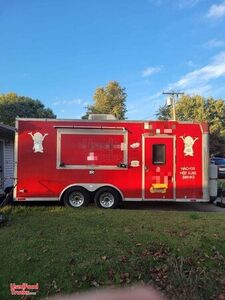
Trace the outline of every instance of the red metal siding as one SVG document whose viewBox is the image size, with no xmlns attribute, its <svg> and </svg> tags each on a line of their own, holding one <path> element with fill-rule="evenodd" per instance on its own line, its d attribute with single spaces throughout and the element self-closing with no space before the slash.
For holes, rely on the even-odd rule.
<svg viewBox="0 0 225 300">
<path fill-rule="evenodd" d="M 21 199 L 32 197 L 58 197 L 64 188 L 71 184 L 88 183 L 93 183 L 110 184 L 116 186 L 123 194 L 127 198 L 142 198 L 142 183 L 143 177 L 142 161 L 147 157 L 142 157 L 142 139 L 143 135 L 147 136 L 149 140 L 153 136 L 158 135 L 161 142 L 163 137 L 173 137 L 175 141 L 175 149 L 170 144 L 168 153 L 171 158 L 168 162 L 166 169 L 159 175 L 163 181 L 168 174 L 168 179 L 175 169 L 173 181 L 177 201 L 178 199 L 202 199 L 202 133 L 201 128 L 206 132 L 206 126 L 202 127 L 198 124 L 184 124 L 176 122 L 166 122 L 152 121 L 146 122 L 149 126 L 144 127 L 144 122 L 99 122 L 69 121 L 19 120 L 18 133 L 18 157 L 16 198 Z M 87 158 L 89 155 L 95 160 L 89 160 L 90 164 L 90 169 L 77 169 L 57 168 L 57 128 L 70 127 L 75 131 L 77 127 L 90 130 L 95 127 L 100 129 L 106 127 L 126 131 L 128 136 L 128 147 L 127 151 L 128 163 L 128 169 L 118 168 L 113 170 L 95 169 L 92 175 L 89 171 L 94 164 L 101 165 L 118 165 L 118 163 L 123 162 L 124 151 L 121 151 L 121 143 L 124 142 L 123 135 L 89 135 L 83 134 L 75 135 L 61 135 L 61 160 L 67 164 L 76 165 L 89 165 Z M 29 133 L 34 134 L 38 132 L 43 136 L 47 134 L 42 142 L 43 148 L 43 152 L 35 152 L 34 147 L 34 141 Z M 150 199 L 163 198 L 162 194 L 152 193 Z M 171 185 L 167 193 L 165 199 L 171 199 L 172 187 Z M 149 186 L 145 183 L 145 196 L 149 199 Z M 139 166 L 134 167 L 130 166 L 132 161 L 139 161 Z M 151 157 L 151 152 L 146 144 L 146 148 L 144 152 Z M 194 143 L 191 148 L 186 145 L 188 141 L 187 137 L 191 137 L 188 142 Z M 149 164 L 150 169 L 154 172 L 153 167 Z M 156 180 L 156 174 L 151 174 Z M 190 151 L 188 156 L 185 152 Z M 175 158 L 173 162 L 173 152 Z"/>
<path fill-rule="evenodd" d="M 183 198 L 181 199 L 190 198 L 196 199 L 197 198 L 202 198 L 203 194 L 202 193 L 202 134 L 200 126 L 197 124 L 193 124 L 189 127 L 188 124 L 181 125 L 177 128 L 176 149 L 176 182 L 177 180 L 176 188 L 176 192 L 177 198 Z M 184 139 L 191 136 L 193 140 L 190 140 L 191 143 L 195 142 L 192 146 L 193 153 L 189 153 L 188 155 L 184 153 L 185 149 L 185 144 Z"/>
</svg>

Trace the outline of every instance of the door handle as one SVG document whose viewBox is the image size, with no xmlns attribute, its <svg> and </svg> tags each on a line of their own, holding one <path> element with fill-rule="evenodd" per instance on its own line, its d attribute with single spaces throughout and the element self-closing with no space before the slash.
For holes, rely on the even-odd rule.
<svg viewBox="0 0 225 300">
<path fill-rule="evenodd" d="M 146 165 L 145 167 L 145 171 L 148 172 L 149 170 L 149 169 Z"/>
</svg>

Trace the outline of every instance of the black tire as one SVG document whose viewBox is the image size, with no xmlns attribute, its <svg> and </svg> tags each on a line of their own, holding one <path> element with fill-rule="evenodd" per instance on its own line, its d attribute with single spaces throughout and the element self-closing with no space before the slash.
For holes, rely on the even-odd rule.
<svg viewBox="0 0 225 300">
<path fill-rule="evenodd" d="M 101 188 L 96 192 L 94 197 L 94 201 L 97 207 L 103 208 L 106 209 L 112 209 L 117 207 L 121 201 L 121 197 L 120 193 L 116 190 L 110 187 L 104 187 L 102 188 Z"/>
<path fill-rule="evenodd" d="M 210 203 L 212 203 L 218 198 L 216 196 L 210 196 Z"/>
<path fill-rule="evenodd" d="M 5 204 L 12 204 L 13 200 L 13 187 L 11 186 L 12 187 L 7 187 L 5 190 Z"/>
<path fill-rule="evenodd" d="M 71 187 L 64 193 L 63 200 L 65 206 L 76 208 L 84 207 L 88 205 L 90 201 L 90 193 L 85 188 L 81 187 Z"/>
</svg>

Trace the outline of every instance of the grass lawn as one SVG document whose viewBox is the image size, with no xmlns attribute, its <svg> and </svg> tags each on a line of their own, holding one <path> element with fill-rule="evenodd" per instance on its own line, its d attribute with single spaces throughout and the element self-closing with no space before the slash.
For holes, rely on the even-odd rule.
<svg viewBox="0 0 225 300">
<path fill-rule="evenodd" d="M 170 299 L 192 300 L 197 299 L 217 299 L 218 295 L 225 293 L 225 213 L 175 212 L 165 212 L 146 210 L 127 210 L 123 209 L 111 210 L 103 210 L 92 207 L 77 210 L 56 206 L 43 206 L 36 207 L 17 206 L 13 207 L 5 207 L 0 211 L 8 216 L 8 221 L 5 225 L 0 227 L 0 247 L 1 251 L 0 270 L 0 300 L 21 299 L 17 296 L 10 296 L 9 283 L 20 284 L 24 282 L 30 284 L 39 283 L 40 289 L 39 294 L 28 299 L 41 299 L 53 294 L 78 292 L 94 288 L 121 286 L 127 286 L 133 284 L 150 284 L 160 289 Z"/>
</svg>

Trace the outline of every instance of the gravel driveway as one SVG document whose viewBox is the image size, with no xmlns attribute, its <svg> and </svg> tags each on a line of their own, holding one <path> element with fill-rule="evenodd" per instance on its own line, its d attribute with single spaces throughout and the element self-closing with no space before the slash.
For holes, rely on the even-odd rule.
<svg viewBox="0 0 225 300">
<path fill-rule="evenodd" d="M 143 209 L 147 210 L 147 209 L 151 210 L 172 211 L 191 211 L 210 212 L 216 212 L 225 213 L 225 208 L 223 208 L 219 207 L 214 204 L 210 203 L 188 203 L 166 202 L 159 202 L 153 201 L 155 202 L 125 202 L 124 204 L 124 208 L 127 209 Z"/>
</svg>

